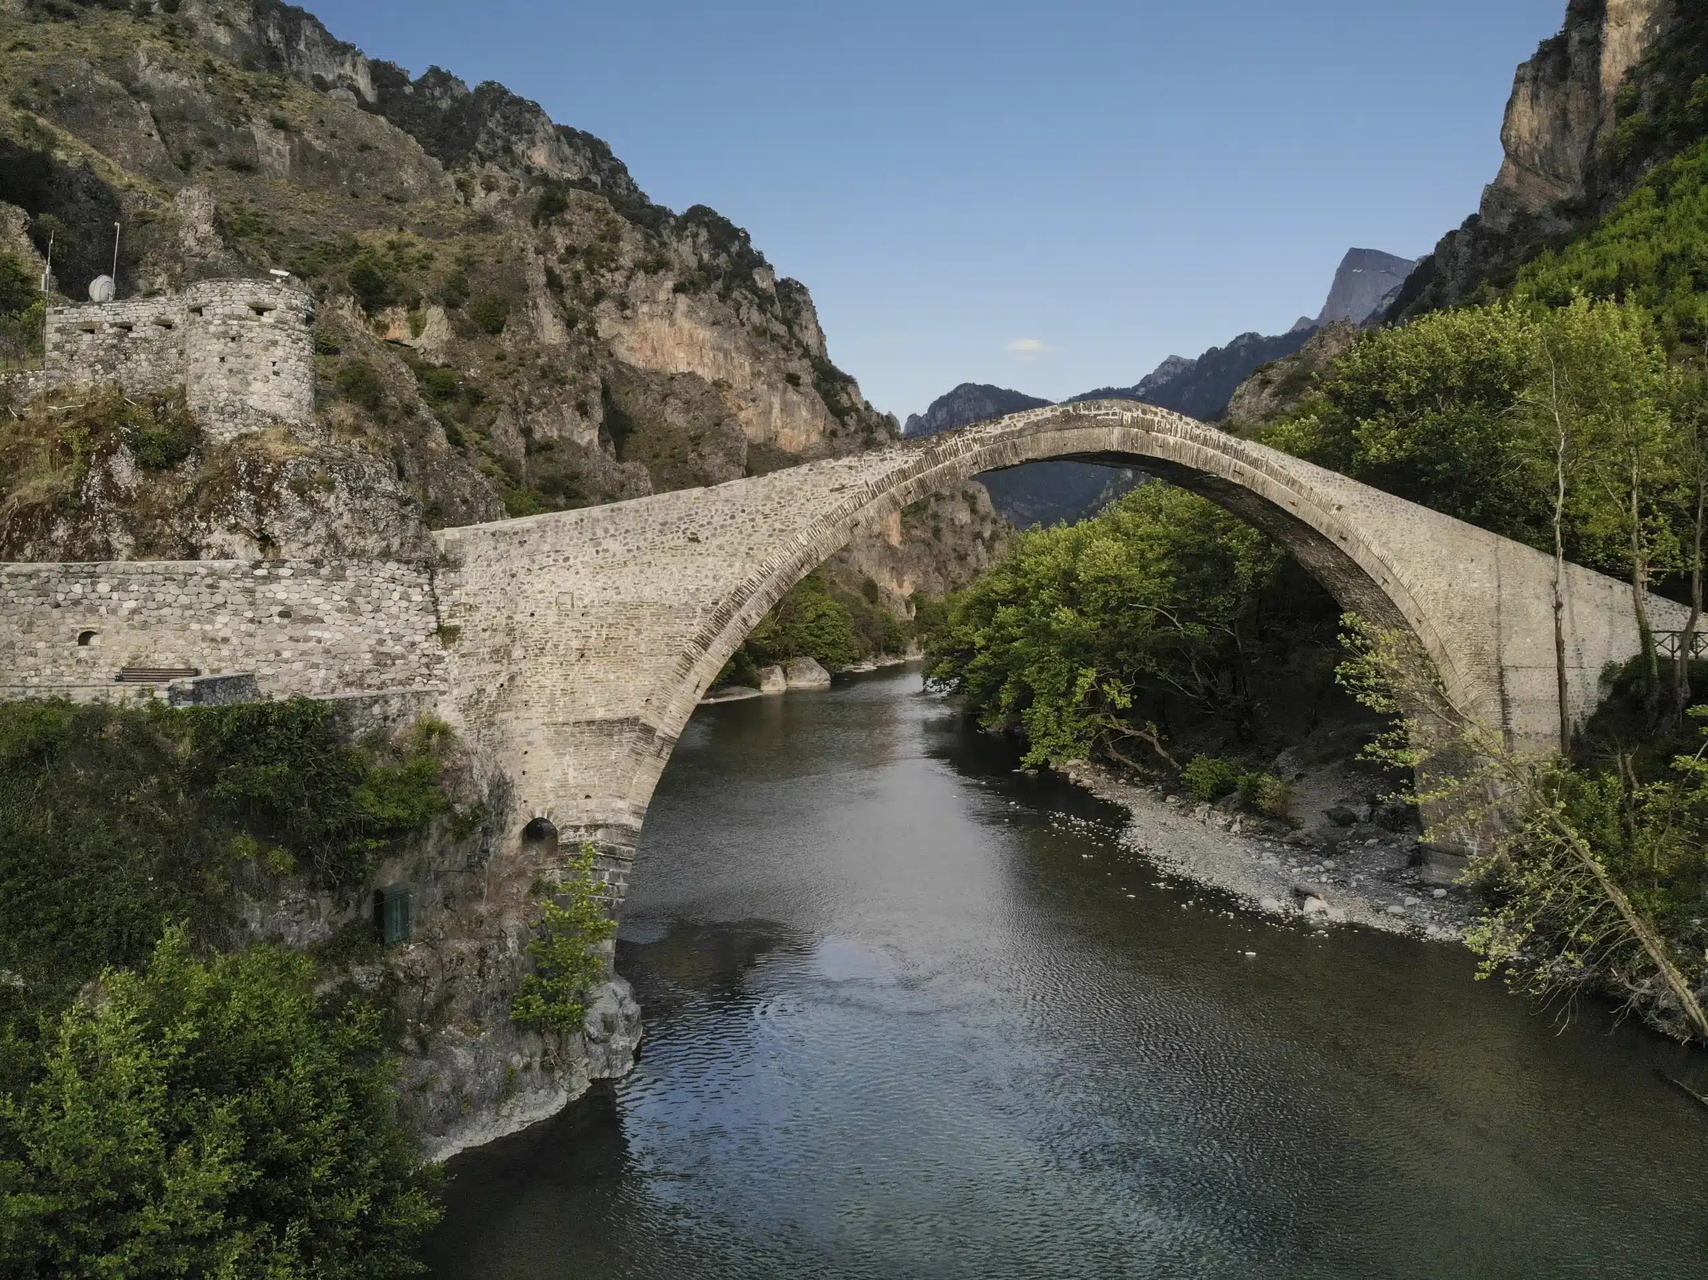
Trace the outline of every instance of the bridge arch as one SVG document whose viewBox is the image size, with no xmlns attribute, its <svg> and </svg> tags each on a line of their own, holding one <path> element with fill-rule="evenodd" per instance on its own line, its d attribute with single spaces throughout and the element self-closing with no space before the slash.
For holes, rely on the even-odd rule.
<svg viewBox="0 0 1708 1280">
<path fill-rule="evenodd" d="M 673 739 L 727 662 L 768 611 L 800 581 L 846 545 L 857 524 L 898 510 L 928 494 L 949 490 L 979 474 L 1045 460 L 1072 460 L 1136 467 L 1207 498 L 1260 529 L 1296 558 L 1343 606 L 1391 629 L 1408 629 L 1433 657 L 1454 699 L 1474 704 L 1477 690 L 1380 543 L 1366 538 L 1334 499 L 1333 473 L 1165 410 L 1128 402 L 1088 402 L 1013 415 L 982 428 L 933 438 L 914 448 L 913 457 L 860 485 L 842 488 L 779 557 L 759 564 L 734 587 L 712 630 L 697 634 L 689 672 L 669 677 L 681 687 L 658 689 L 654 699 L 672 708 L 672 723 L 663 727 Z"/>
<path fill-rule="evenodd" d="M 451 653 L 451 686 L 460 690 L 456 718 L 488 742 L 513 785 L 521 823 L 537 816 L 628 856 L 670 752 L 707 689 L 751 630 L 798 581 L 846 544 L 855 525 L 987 472 L 1053 458 L 1134 465 L 1211 499 L 1276 539 L 1345 606 L 1387 627 L 1408 629 L 1435 661 L 1453 705 L 1502 731 L 1514 747 L 1545 749 L 1557 738 L 1558 708 L 1552 613 L 1552 560 L 1531 549 L 1319 467 L 1170 412 L 1131 402 L 1093 402 L 1036 410 L 884 451 L 816 462 L 759 477 L 602 507 L 442 531 L 444 620 L 470 633 Z M 1627 587 L 1597 573 L 1571 566 L 1565 582 L 1569 713 L 1581 719 L 1595 705 L 1600 671 L 1639 650 Z M 1670 618 L 1670 602 L 1652 601 L 1657 618 Z"/>
</svg>

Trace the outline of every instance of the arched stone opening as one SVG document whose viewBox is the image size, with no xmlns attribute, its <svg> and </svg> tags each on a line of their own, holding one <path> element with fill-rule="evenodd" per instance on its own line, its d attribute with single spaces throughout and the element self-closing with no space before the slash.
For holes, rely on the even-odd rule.
<svg viewBox="0 0 1708 1280">
<path fill-rule="evenodd" d="M 556 856 L 559 846 L 559 833 L 557 827 L 546 816 L 536 816 L 524 825 L 521 834 L 523 845 L 543 859 L 550 859 Z"/>
</svg>

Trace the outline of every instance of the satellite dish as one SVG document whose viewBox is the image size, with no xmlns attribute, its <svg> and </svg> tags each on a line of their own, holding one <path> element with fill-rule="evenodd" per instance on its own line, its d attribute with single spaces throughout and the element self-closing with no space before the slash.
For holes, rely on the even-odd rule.
<svg viewBox="0 0 1708 1280">
<path fill-rule="evenodd" d="M 100 304 L 111 302 L 115 296 L 115 281 L 109 276 L 104 274 L 97 277 L 90 283 L 88 292 L 92 302 Z"/>
</svg>

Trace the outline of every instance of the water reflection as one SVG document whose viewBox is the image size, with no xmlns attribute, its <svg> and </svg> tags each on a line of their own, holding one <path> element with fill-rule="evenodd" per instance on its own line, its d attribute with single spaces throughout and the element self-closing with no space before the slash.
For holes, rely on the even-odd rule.
<svg viewBox="0 0 1708 1280">
<path fill-rule="evenodd" d="M 450 1215 L 430 1254 L 438 1275 L 480 1277 L 1316 1276 L 1698 1276 L 1708 1255 L 1708 1119 L 1653 1074 L 1701 1066 L 1638 1030 L 1590 1015 L 1563 1034 L 1488 984 L 1475 984 L 1464 953 L 1373 934 L 1315 935 L 1254 920 L 1191 888 L 1166 888 L 1113 844 L 1111 811 L 1047 780 L 1020 777 L 1002 744 L 965 732 L 906 675 L 843 685 L 829 695 L 733 704 L 699 715 L 678 749 L 650 816 L 618 957 L 647 1010 L 649 1038 L 636 1074 L 549 1124 L 454 1163 Z"/>
</svg>

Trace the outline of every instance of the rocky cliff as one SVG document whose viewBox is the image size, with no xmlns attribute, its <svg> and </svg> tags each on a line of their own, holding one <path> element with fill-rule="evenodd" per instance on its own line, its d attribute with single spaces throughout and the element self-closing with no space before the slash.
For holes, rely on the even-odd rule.
<svg viewBox="0 0 1708 1280">
<path fill-rule="evenodd" d="M 1296 353 L 1260 367 L 1231 396 L 1222 425 L 1231 432 L 1247 435 L 1291 413 L 1331 369 L 1334 361 L 1351 347 L 1360 332 L 1352 322 L 1342 320 L 1316 331 Z"/>
<path fill-rule="evenodd" d="M 1630 190 L 1647 166 L 1676 141 L 1655 130 L 1655 101 L 1694 91 L 1672 83 L 1678 73 L 1666 53 L 1684 29 L 1702 25 L 1702 16 L 1693 0 L 1569 0 L 1563 30 L 1542 43 L 1534 57 L 1518 67 L 1502 130 L 1503 164 L 1483 195 L 1478 212 L 1444 238 L 1419 267 L 1387 311 L 1390 319 L 1402 319 L 1471 298 L 1482 284 L 1502 285 L 1525 258 L 1544 245 L 1570 239 Z"/>
<path fill-rule="evenodd" d="M 1295 326 L 1321 328 L 1345 320 L 1359 326 L 1371 320 L 1391 302 L 1417 265 L 1416 261 L 1374 250 L 1354 248 L 1348 252 L 1338 268 L 1323 308 L 1309 326 Z"/>
<path fill-rule="evenodd" d="M 320 299 L 320 421 L 300 439 L 196 451 L 167 475 L 142 474 L 138 485 L 99 480 L 96 521 L 30 519 L 28 536 L 0 529 L 1 555 L 125 554 L 130 545 L 172 554 L 309 554 L 339 504 L 371 492 L 400 515 L 356 522 L 333 551 L 360 554 L 360 529 L 375 527 L 374 553 L 396 554 L 398 527 L 452 524 L 617 499 L 735 477 L 885 442 L 896 429 L 833 364 L 807 288 L 777 276 L 743 231 L 703 206 L 678 214 L 652 203 L 607 146 L 494 83 L 471 88 L 437 67 L 416 78 L 333 38 L 313 16 L 272 0 L 186 0 L 108 8 L 38 0 L 0 0 L 0 221 L 22 231 L 32 257 L 53 246 L 56 281 L 74 299 L 110 264 L 113 222 L 123 223 L 118 276 L 120 297 L 168 290 L 199 278 L 289 270 Z M 182 523 L 149 494 L 164 487 L 196 494 Z M 129 529 L 112 537 L 88 535 L 89 524 Z"/>
</svg>

